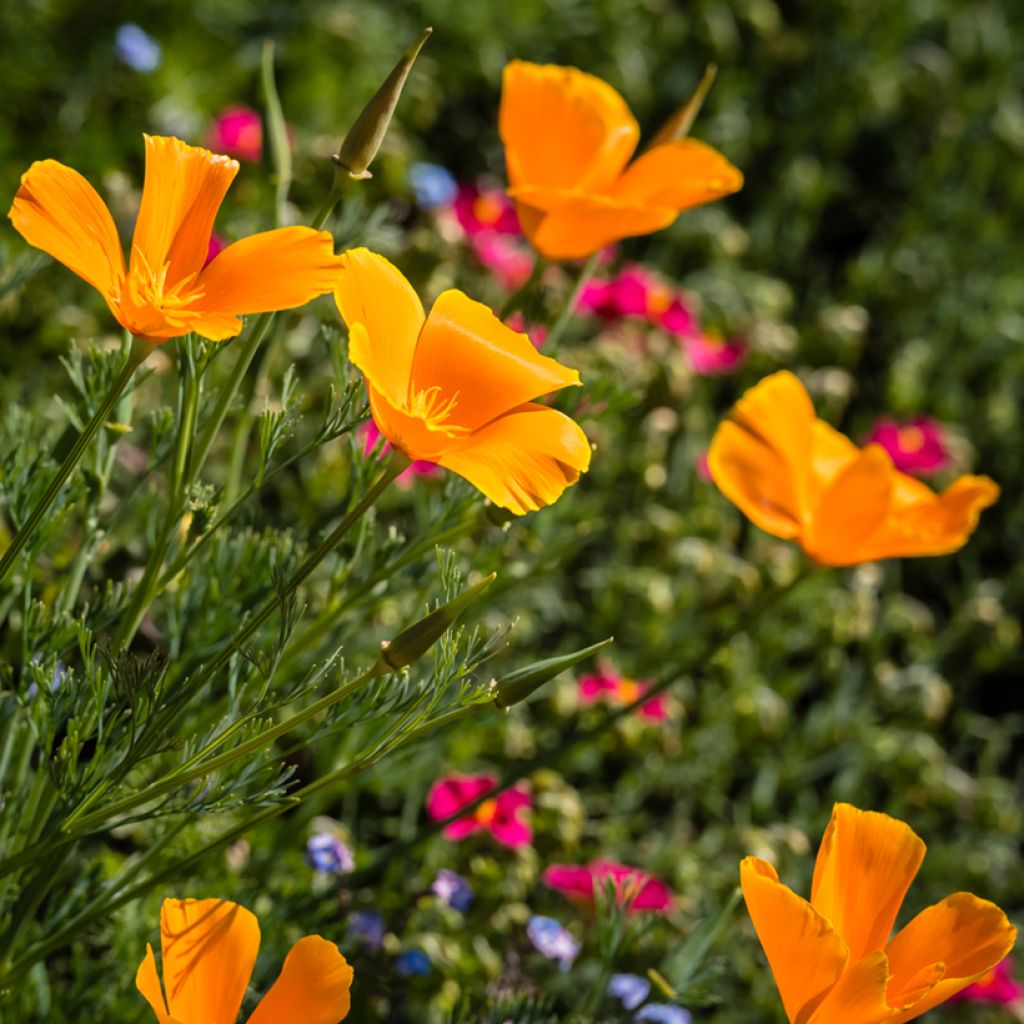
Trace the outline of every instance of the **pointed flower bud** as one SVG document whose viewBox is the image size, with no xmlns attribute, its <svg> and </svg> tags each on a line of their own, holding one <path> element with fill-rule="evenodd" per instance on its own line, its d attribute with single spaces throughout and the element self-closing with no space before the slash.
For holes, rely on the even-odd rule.
<svg viewBox="0 0 1024 1024">
<path fill-rule="evenodd" d="M 495 682 L 495 691 L 494 704 L 501 709 L 506 709 L 524 700 L 551 679 L 589 657 L 613 642 L 614 638 L 610 637 L 578 651 L 536 662 L 512 673 Z"/>
<path fill-rule="evenodd" d="M 434 644 L 459 617 L 490 585 L 496 577 L 496 573 L 492 573 L 475 585 L 467 589 L 452 600 L 400 632 L 393 640 L 381 642 L 380 671 L 397 671 L 417 660 Z"/>
<path fill-rule="evenodd" d="M 410 70 L 420 50 L 432 32 L 432 28 L 427 27 L 409 48 L 348 131 L 338 153 L 332 158 L 336 165 L 346 171 L 351 178 L 362 179 L 372 177 L 369 167 L 376 155 L 382 143 Z"/>
<path fill-rule="evenodd" d="M 663 125 L 650 143 L 650 148 L 682 139 L 687 136 L 715 79 L 717 72 L 717 66 L 711 63 L 706 69 L 702 78 L 694 92 L 686 102 Z"/>
</svg>

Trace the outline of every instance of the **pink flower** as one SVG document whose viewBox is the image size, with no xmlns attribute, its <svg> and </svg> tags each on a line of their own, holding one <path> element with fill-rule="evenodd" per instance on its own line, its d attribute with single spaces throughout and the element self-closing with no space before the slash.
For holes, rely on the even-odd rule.
<svg viewBox="0 0 1024 1024">
<path fill-rule="evenodd" d="M 483 189 L 473 184 L 462 184 L 458 188 L 454 202 L 454 210 L 459 223 L 465 233 L 471 237 L 483 232 L 495 232 L 499 234 L 522 235 L 514 204 L 501 189 Z"/>
<path fill-rule="evenodd" d="M 222 251 L 227 247 L 228 243 L 222 236 L 212 233 L 209 240 L 207 254 L 204 264 L 204 268 Z"/>
<path fill-rule="evenodd" d="M 1012 978 L 1012 961 L 1008 958 L 1000 962 L 986 975 L 969 985 L 951 998 L 950 1001 L 965 1000 L 976 1002 L 994 1003 L 1006 1006 L 1013 1004 L 1024 997 L 1024 986 Z"/>
<path fill-rule="evenodd" d="M 217 153 L 226 153 L 245 161 L 260 162 L 262 155 L 263 129 L 260 114 L 251 108 L 241 105 L 236 105 L 227 108 L 215 119 L 208 134 L 207 143 L 210 149 Z"/>
<path fill-rule="evenodd" d="M 522 314 L 516 310 L 506 320 L 507 326 L 521 333 L 525 333 L 535 348 L 542 348 L 546 340 L 548 331 L 547 327 L 541 324 L 527 324 Z"/>
<path fill-rule="evenodd" d="M 405 488 L 412 485 L 416 476 L 430 477 L 439 473 L 439 467 L 434 463 L 422 460 L 417 460 L 412 462 L 410 466 L 400 474 L 396 481 L 399 486 Z M 369 455 L 374 449 L 382 436 L 380 431 L 372 418 L 359 427 L 359 435 L 363 437 L 364 447 L 364 454 Z M 381 459 L 392 449 L 390 443 L 385 443 L 381 451 Z"/>
<path fill-rule="evenodd" d="M 680 337 L 680 342 L 694 372 L 701 375 L 714 375 L 730 373 L 738 369 L 746 357 L 747 349 L 746 343 L 738 338 L 725 341 L 719 333 L 714 331 L 702 332 L 698 330 Z"/>
<path fill-rule="evenodd" d="M 694 318 L 682 292 L 670 286 L 658 275 L 639 265 L 625 267 L 613 280 L 591 280 L 581 293 L 577 306 L 579 310 L 592 312 L 607 320 L 614 320 L 626 317 L 641 318 L 674 334 L 693 331 Z"/>
<path fill-rule="evenodd" d="M 939 423 L 927 417 L 917 417 L 901 423 L 885 418 L 879 420 L 865 442 L 880 444 L 890 456 L 897 470 L 914 475 L 926 475 L 940 470 L 949 464 L 950 458 L 946 445 L 943 430 Z"/>
<path fill-rule="evenodd" d="M 530 845 L 533 837 L 532 828 L 522 815 L 532 807 L 532 801 L 528 793 L 518 788 L 513 788 L 485 801 L 469 815 L 453 822 L 442 831 L 445 838 L 457 841 L 481 830 L 489 831 L 498 842 L 512 849 Z M 436 782 L 430 789 L 427 799 L 427 811 L 432 820 L 438 821 L 448 818 L 496 786 L 496 779 L 490 775 L 465 776 L 451 775 Z"/>
<path fill-rule="evenodd" d="M 708 462 L 708 452 L 706 450 L 697 455 L 694 461 L 694 465 L 697 476 L 704 483 L 712 483 L 712 478 Z"/>
<path fill-rule="evenodd" d="M 571 899 L 591 905 L 595 899 L 595 886 L 603 884 L 606 879 L 614 881 L 617 903 L 627 905 L 631 913 L 649 912 L 668 913 L 674 905 L 674 896 L 667 884 L 643 871 L 614 861 L 598 859 L 585 866 L 555 864 L 548 867 L 543 874 L 544 883 Z"/>
<path fill-rule="evenodd" d="M 582 703 L 591 705 L 601 700 L 618 706 L 630 705 L 643 695 L 650 687 L 649 682 L 638 682 L 622 676 L 611 666 L 606 663 L 599 666 L 598 674 L 585 676 L 579 679 L 579 696 Z M 664 694 L 657 694 L 639 707 L 640 716 L 651 721 L 661 722 L 668 719 L 669 711 L 666 699 Z"/>
<path fill-rule="evenodd" d="M 484 231 L 470 236 L 470 242 L 478 260 L 492 271 L 505 289 L 512 290 L 522 285 L 529 277 L 533 269 L 535 257 L 525 245 L 505 235 L 492 231 Z"/>
</svg>

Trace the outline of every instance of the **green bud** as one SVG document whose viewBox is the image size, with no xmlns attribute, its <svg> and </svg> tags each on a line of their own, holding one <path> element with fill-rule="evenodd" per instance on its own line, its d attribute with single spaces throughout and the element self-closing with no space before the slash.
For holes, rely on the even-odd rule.
<svg viewBox="0 0 1024 1024">
<path fill-rule="evenodd" d="M 649 148 L 679 140 L 687 136 L 715 79 L 717 72 L 717 65 L 711 64 L 706 69 L 702 78 L 694 92 L 675 114 L 666 121 L 650 143 Z"/>
<path fill-rule="evenodd" d="M 526 699 L 547 682 L 566 670 L 574 666 L 612 643 L 614 638 L 610 637 L 602 641 L 575 652 L 539 661 L 513 672 L 499 680 L 495 681 L 495 692 L 494 703 L 499 709 L 506 709 Z"/>
<path fill-rule="evenodd" d="M 363 179 L 372 177 L 369 167 L 379 150 L 398 102 L 400 95 L 412 66 L 420 50 L 432 32 L 432 28 L 427 27 L 409 48 L 348 131 L 337 154 L 332 157 L 336 165 L 346 171 L 352 178 Z"/>
<path fill-rule="evenodd" d="M 381 672 L 400 670 L 418 659 L 434 644 L 459 617 L 490 585 L 496 577 L 496 573 L 492 573 L 476 584 L 464 591 L 451 601 L 432 612 L 417 622 L 403 630 L 390 641 L 381 641 L 381 654 L 378 666 Z"/>
</svg>

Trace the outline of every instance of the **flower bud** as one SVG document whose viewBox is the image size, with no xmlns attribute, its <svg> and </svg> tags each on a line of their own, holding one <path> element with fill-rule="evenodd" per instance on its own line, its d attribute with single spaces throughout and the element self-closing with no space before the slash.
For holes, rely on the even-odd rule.
<svg viewBox="0 0 1024 1024">
<path fill-rule="evenodd" d="M 372 177 L 369 166 L 377 154 L 387 130 L 406 80 L 417 55 L 433 29 L 427 27 L 409 48 L 348 131 L 337 154 L 332 157 L 336 165 L 346 171 L 351 178 L 362 179 Z"/>
<path fill-rule="evenodd" d="M 494 683 L 495 691 L 494 704 L 501 709 L 506 709 L 526 699 L 548 681 L 612 643 L 614 638 L 610 637 L 578 651 L 540 661 L 513 672 Z"/>
<path fill-rule="evenodd" d="M 492 573 L 475 585 L 467 589 L 452 600 L 405 629 L 390 641 L 381 641 L 381 655 L 378 664 L 381 671 L 397 671 L 414 662 L 432 646 L 472 603 L 480 595 L 489 587 L 496 577 L 496 573 Z"/>
<path fill-rule="evenodd" d="M 702 78 L 691 97 L 661 126 L 648 148 L 679 140 L 687 136 L 715 79 L 717 72 L 717 66 L 711 63 L 706 69 Z"/>
</svg>

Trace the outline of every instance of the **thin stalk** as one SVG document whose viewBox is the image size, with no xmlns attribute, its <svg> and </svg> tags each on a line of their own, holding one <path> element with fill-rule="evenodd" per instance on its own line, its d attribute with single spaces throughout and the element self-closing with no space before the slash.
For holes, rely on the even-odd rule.
<svg viewBox="0 0 1024 1024">
<path fill-rule="evenodd" d="M 43 495 L 27 519 L 20 527 L 0 560 L 0 584 L 5 581 L 13 568 L 19 555 L 38 528 L 99 430 L 108 419 L 111 412 L 129 383 L 135 371 L 152 351 L 154 343 L 136 337 L 125 363 L 101 404 L 80 434 L 64 459 Z"/>
<path fill-rule="evenodd" d="M 570 297 L 551 327 L 545 339 L 545 349 L 551 349 L 557 343 L 574 313 L 583 290 L 596 269 L 600 258 L 600 253 L 594 253 L 586 262 L 581 269 Z"/>
<path fill-rule="evenodd" d="M 284 115 L 276 85 L 274 71 L 274 44 L 272 40 L 264 40 L 261 56 L 261 80 L 266 108 L 269 146 L 274 173 L 275 191 L 275 218 L 277 226 L 285 225 L 287 218 L 287 203 L 292 174 L 291 154 Z"/>
</svg>

